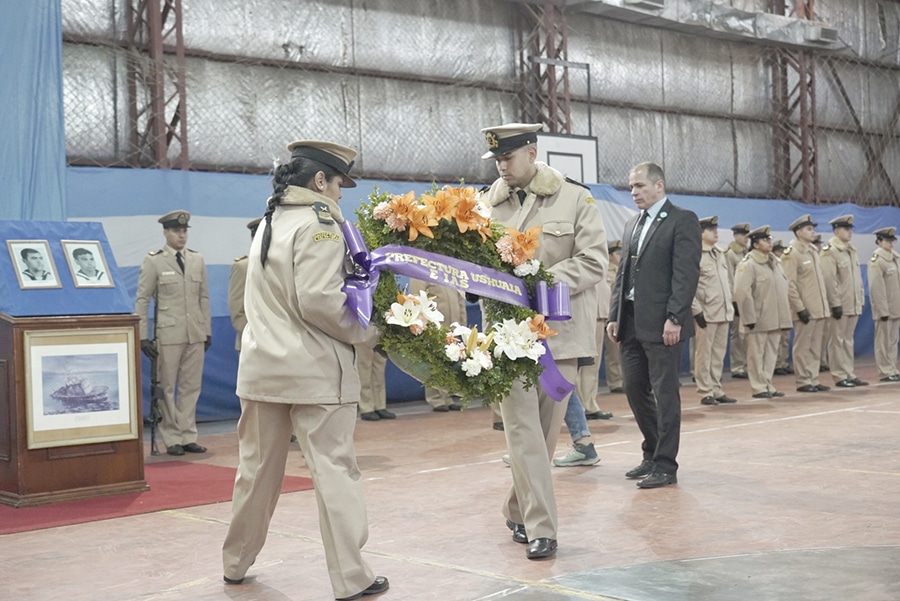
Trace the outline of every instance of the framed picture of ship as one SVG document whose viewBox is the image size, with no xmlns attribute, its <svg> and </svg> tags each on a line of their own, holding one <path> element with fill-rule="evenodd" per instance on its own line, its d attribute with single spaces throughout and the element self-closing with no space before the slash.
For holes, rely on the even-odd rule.
<svg viewBox="0 0 900 601">
<path fill-rule="evenodd" d="M 72 330 L 37 330 L 24 332 L 25 383 L 28 448 L 35 449 L 134 439 L 139 435 L 134 328 L 91 328 Z"/>
</svg>

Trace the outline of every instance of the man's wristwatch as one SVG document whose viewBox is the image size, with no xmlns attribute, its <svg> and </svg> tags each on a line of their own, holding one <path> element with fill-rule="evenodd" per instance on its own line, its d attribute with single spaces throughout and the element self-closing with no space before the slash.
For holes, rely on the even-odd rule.
<svg viewBox="0 0 900 601">
<path fill-rule="evenodd" d="M 679 326 L 682 325 L 679 319 L 675 315 L 671 313 L 667 315 L 668 320 L 669 320 L 674 324 Z"/>
</svg>

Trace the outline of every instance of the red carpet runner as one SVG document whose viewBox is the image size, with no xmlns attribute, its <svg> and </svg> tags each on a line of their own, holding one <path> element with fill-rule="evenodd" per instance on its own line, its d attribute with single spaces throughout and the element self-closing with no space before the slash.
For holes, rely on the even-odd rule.
<svg viewBox="0 0 900 601">
<path fill-rule="evenodd" d="M 232 468 L 182 461 L 168 461 L 145 464 L 145 479 L 150 487 L 149 491 L 137 493 L 128 493 L 28 507 L 16 508 L 0 505 L 0 534 L 14 533 L 172 509 L 217 503 L 231 500 L 236 469 Z M 285 476 L 282 493 L 313 489 L 312 480 L 304 477 Z"/>
</svg>

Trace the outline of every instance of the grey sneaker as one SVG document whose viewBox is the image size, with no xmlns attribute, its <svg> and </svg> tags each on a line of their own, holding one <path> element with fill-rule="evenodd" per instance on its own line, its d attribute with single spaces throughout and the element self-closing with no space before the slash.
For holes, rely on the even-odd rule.
<svg viewBox="0 0 900 601">
<path fill-rule="evenodd" d="M 509 466 L 511 465 L 510 460 L 510 458 L 508 454 L 506 454 L 502 456 L 502 460 L 505 465 Z"/>
<path fill-rule="evenodd" d="M 593 443 L 589 443 L 585 445 L 578 443 L 573 443 L 573 447 L 566 456 L 559 458 L 553 458 L 553 465 L 560 467 L 591 465 L 598 463 L 600 459 L 595 450 Z"/>
</svg>

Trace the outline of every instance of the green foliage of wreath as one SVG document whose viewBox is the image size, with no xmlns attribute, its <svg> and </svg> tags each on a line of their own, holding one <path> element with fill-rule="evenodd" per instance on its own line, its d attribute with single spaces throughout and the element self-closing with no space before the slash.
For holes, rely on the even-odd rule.
<svg viewBox="0 0 900 601">
<path fill-rule="evenodd" d="M 504 400 L 516 380 L 522 380 L 526 389 L 536 386 L 543 367 L 530 358 L 509 359 L 505 354 L 493 357 L 493 368 L 472 376 L 467 375 L 459 361 L 454 362 L 444 353 L 450 331 L 449 324 L 431 324 L 416 336 L 407 327 L 387 323 L 386 315 L 401 292 L 395 277 L 387 272 L 382 272 L 373 297 L 373 312 L 370 322 L 380 330 L 380 346 L 396 366 L 429 387 L 441 389 L 461 399 L 465 405 L 480 399 L 486 405 Z M 484 240 L 479 232 L 471 229 L 461 234 L 455 220 L 442 220 L 431 228 L 433 238 L 421 235 L 411 242 L 407 230 L 395 231 L 384 221 L 374 217 L 376 206 L 391 200 L 392 196 L 376 188 L 357 212 L 359 229 L 368 248 L 373 249 L 392 244 L 412 247 L 514 274 L 513 266 L 504 262 L 495 246 L 496 241 L 506 234 L 507 228 L 497 223 L 490 222 L 491 236 Z M 537 315 L 533 309 L 482 298 L 484 324 L 502 324 L 504 320 L 525 321 Z M 543 280 L 552 286 L 553 277 L 541 266 L 535 274 L 519 276 L 525 283 L 531 299 L 537 282 Z M 431 193 L 439 191 L 435 185 Z"/>
</svg>

